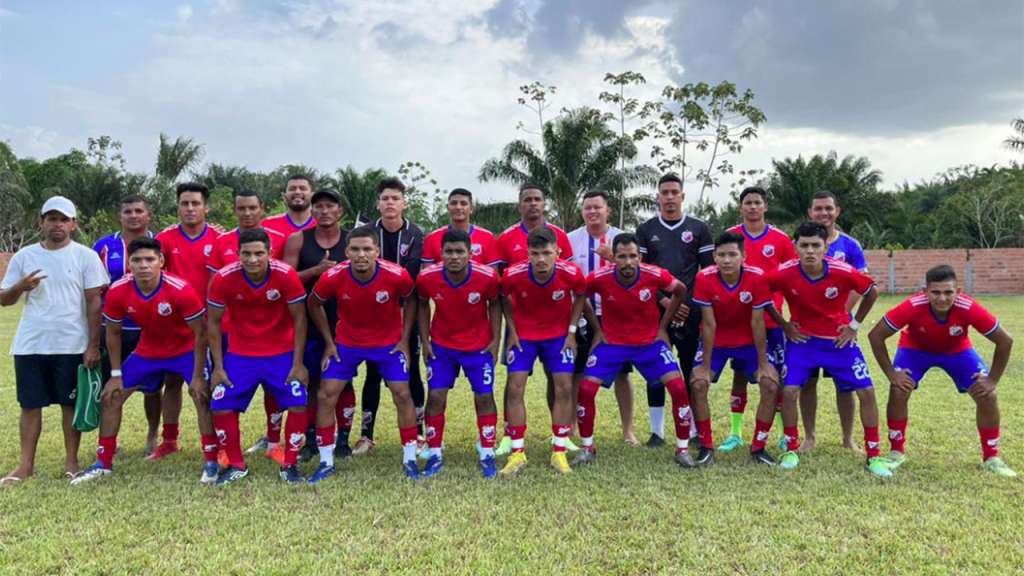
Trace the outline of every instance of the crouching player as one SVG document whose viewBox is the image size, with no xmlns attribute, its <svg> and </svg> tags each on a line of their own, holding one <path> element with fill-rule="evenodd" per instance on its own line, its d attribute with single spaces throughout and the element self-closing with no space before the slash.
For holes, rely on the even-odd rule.
<svg viewBox="0 0 1024 576">
<path fill-rule="evenodd" d="M 211 483 L 217 479 L 217 439 L 214 433 L 208 406 L 208 390 L 205 378 L 206 336 L 203 320 L 205 308 L 196 293 L 183 279 L 160 271 L 164 263 L 160 243 L 152 238 L 138 238 L 128 246 L 128 260 L 131 273 L 112 284 L 106 296 L 103 312 L 106 322 L 108 352 L 111 364 L 111 375 L 102 392 L 102 411 L 97 452 L 97 461 L 72 481 L 73 485 L 88 482 L 111 474 L 124 403 L 136 389 L 148 394 L 158 393 L 167 375 L 179 376 L 187 383 L 197 409 L 203 454 L 205 461 L 200 482 Z M 135 350 L 122 362 L 121 325 L 128 317 L 142 329 L 140 341 Z"/>
<path fill-rule="evenodd" d="M 892 468 L 897 468 L 906 460 L 905 451 L 909 398 L 925 374 L 933 367 L 941 368 L 951 378 L 960 393 L 968 393 L 976 403 L 976 421 L 981 442 L 983 467 L 998 476 L 1015 477 L 1016 473 L 999 458 L 1000 415 L 996 393 L 996 387 L 1007 365 L 1012 347 L 1012 338 L 1000 325 L 999 321 L 973 298 L 959 292 L 955 271 L 949 265 L 940 265 L 927 271 L 924 292 L 912 296 L 885 314 L 868 336 L 877 362 L 891 383 L 887 412 L 891 451 L 888 459 Z M 971 343 L 967 330 L 972 327 L 994 343 L 995 348 L 990 371 Z M 894 362 L 890 357 L 884 341 L 902 329 Z"/>
<path fill-rule="evenodd" d="M 778 374 L 768 358 L 766 328 L 763 310 L 773 304 L 762 269 L 744 265 L 744 237 L 732 231 L 721 234 L 716 240 L 714 254 L 715 266 L 703 269 L 696 275 L 693 296 L 694 303 L 709 310 L 701 316 L 701 341 L 691 379 L 693 411 L 701 445 L 696 465 L 711 464 L 714 453 L 708 396 L 709 382 L 717 382 L 726 363 L 730 361 L 734 373 L 745 383 L 758 383 L 760 390 L 760 399 L 756 414 L 756 426 L 751 448 L 751 457 L 756 462 L 773 466 L 776 462 L 764 449 L 772 424 L 778 392 Z"/>
<path fill-rule="evenodd" d="M 799 258 L 785 263 L 767 276 L 770 291 L 784 293 L 792 318 L 787 322 L 773 307 L 768 309 L 773 318 L 782 326 L 788 340 L 784 369 L 783 425 L 787 448 L 780 461 L 782 468 L 793 469 L 799 465 L 798 404 L 802 385 L 821 368 L 833 375 L 838 393 L 855 391 L 860 403 L 868 471 L 877 476 L 888 477 L 892 475 L 886 459 L 880 456 L 877 405 L 868 366 L 857 343 L 857 330 L 878 297 L 872 278 L 842 262 L 826 258 L 828 232 L 824 225 L 807 221 L 798 227 L 794 235 Z M 854 291 L 862 296 L 854 318 L 850 318 L 846 308 L 847 297 Z"/>
<path fill-rule="evenodd" d="M 289 483 L 304 482 L 295 464 L 303 442 L 306 425 L 307 374 L 303 361 L 306 334 L 305 291 L 296 271 L 283 262 L 270 258 L 270 239 L 265 231 L 259 228 L 241 231 L 238 235 L 240 261 L 222 268 L 214 275 L 208 292 L 209 316 L 208 326 L 209 344 L 213 361 L 211 409 L 219 443 L 229 458 L 229 466 L 220 473 L 216 485 L 225 485 L 241 480 L 248 472 L 240 444 L 239 414 L 247 409 L 258 387 L 262 384 L 265 393 L 273 396 L 280 408 L 288 411 L 284 429 L 286 440 L 284 459 L 280 469 L 280 478 Z M 226 352 L 222 349 L 221 320 L 225 312 L 231 315 L 231 335 Z"/>
<path fill-rule="evenodd" d="M 596 395 L 601 387 L 609 387 L 625 364 L 632 363 L 648 383 L 659 382 L 667 388 L 672 399 L 677 441 L 675 460 L 681 467 L 692 468 L 696 464 L 687 452 L 691 417 L 688 393 L 676 359 L 669 345 L 668 328 L 686 292 L 686 287 L 666 270 L 656 266 L 642 263 L 636 236 L 630 233 L 620 233 L 613 241 L 614 266 L 593 272 L 587 279 L 587 295 L 599 295 L 604 306 L 599 329 L 596 317 L 594 342 L 579 389 L 577 414 L 582 446 L 573 462 L 575 466 L 595 461 L 594 431 L 596 412 Z M 660 319 L 658 303 L 660 291 L 672 295 L 669 304 Z"/>
<path fill-rule="evenodd" d="M 493 392 L 493 382 L 500 339 L 501 307 L 498 296 L 499 282 L 496 269 L 471 261 L 471 238 L 467 232 L 453 228 L 445 232 L 441 241 L 441 264 L 432 265 L 421 272 L 416 281 L 419 306 L 417 317 L 423 352 L 427 365 L 428 394 L 425 419 L 426 437 L 430 453 L 421 476 L 433 476 L 443 469 L 443 446 L 447 397 L 461 369 L 466 375 L 474 395 L 479 441 L 479 464 L 484 478 L 493 478 L 497 473 L 494 455 L 497 415 Z M 431 300 L 435 307 L 431 318 Z"/>
</svg>

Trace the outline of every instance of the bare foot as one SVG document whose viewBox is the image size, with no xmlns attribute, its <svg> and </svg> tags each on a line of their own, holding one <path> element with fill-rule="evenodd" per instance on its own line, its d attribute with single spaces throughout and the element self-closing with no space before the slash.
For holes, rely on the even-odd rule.
<svg viewBox="0 0 1024 576">
<path fill-rule="evenodd" d="M 148 456 L 152 454 L 155 450 L 157 441 L 157 436 L 156 431 L 152 433 L 147 435 L 144 447 L 143 455 Z"/>
<path fill-rule="evenodd" d="M 17 484 L 21 481 L 26 479 L 32 476 L 33 472 L 31 469 L 24 469 L 20 468 L 17 468 L 5 477 L 0 480 L 0 486 L 12 486 Z"/>
<path fill-rule="evenodd" d="M 72 478 L 78 475 L 81 471 L 80 464 L 76 461 L 65 462 L 64 473 L 65 477 Z"/>
<path fill-rule="evenodd" d="M 814 450 L 816 446 L 816 438 L 813 436 L 808 436 L 803 440 L 799 449 L 799 453 L 808 453 Z"/>
<path fill-rule="evenodd" d="M 864 451 L 862 447 L 855 441 L 851 438 L 843 440 L 843 447 L 859 455 L 863 455 Z"/>
<path fill-rule="evenodd" d="M 640 446 L 640 441 L 636 436 L 633 430 L 628 430 L 623 432 L 623 440 L 626 445 L 631 446 Z"/>
</svg>

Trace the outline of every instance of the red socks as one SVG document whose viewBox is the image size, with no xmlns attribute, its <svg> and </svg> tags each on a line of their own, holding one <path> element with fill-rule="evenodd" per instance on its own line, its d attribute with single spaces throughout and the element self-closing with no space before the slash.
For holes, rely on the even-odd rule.
<svg viewBox="0 0 1024 576">
<path fill-rule="evenodd" d="M 864 426 L 865 451 L 868 459 L 880 456 L 879 428 L 877 425 L 872 427 Z"/>
<path fill-rule="evenodd" d="M 517 426 L 509 425 L 508 429 L 509 431 L 509 436 L 512 442 L 512 452 L 524 452 L 524 445 L 525 433 L 527 428 L 525 425 L 521 426 Z"/>
<path fill-rule="evenodd" d="M 477 425 L 480 444 L 482 449 L 492 449 L 495 447 L 496 435 L 497 413 L 477 415 Z"/>
<path fill-rule="evenodd" d="M 594 434 L 596 411 L 596 397 L 597 393 L 600 388 L 600 383 L 589 378 L 585 378 L 580 382 L 578 396 L 577 416 L 580 438 L 591 438 Z"/>
<path fill-rule="evenodd" d="M 900 420 L 889 419 L 888 424 L 889 431 L 888 436 L 891 450 L 896 452 L 905 453 L 906 434 L 907 425 L 908 421 L 906 419 Z"/>
<path fill-rule="evenodd" d="M 695 421 L 700 441 L 701 447 L 706 448 L 713 448 L 712 427 L 710 418 L 706 420 L 701 420 Z"/>
<path fill-rule="evenodd" d="M 999 456 L 999 440 L 1000 430 L 998 426 L 993 428 L 979 428 L 978 430 L 982 447 L 983 462 L 991 458 Z"/>
<path fill-rule="evenodd" d="M 783 429 L 787 447 L 787 451 L 796 451 L 800 448 L 800 443 L 798 426 L 784 426 L 784 429 Z"/>
<path fill-rule="evenodd" d="M 289 411 L 285 423 L 285 432 L 286 440 L 284 462 L 285 467 L 293 465 L 297 462 L 297 457 L 305 439 L 305 434 L 307 423 L 307 412 Z"/>
<path fill-rule="evenodd" d="M 441 449 L 443 445 L 444 430 L 446 421 L 444 412 L 436 415 L 426 415 L 424 420 L 425 426 L 425 433 L 428 447 L 432 449 Z"/>
<path fill-rule="evenodd" d="M 405 446 L 411 443 L 414 444 L 417 442 L 418 430 L 416 425 L 404 428 L 399 428 L 400 441 L 403 446 Z"/>
<path fill-rule="evenodd" d="M 246 466 L 240 443 L 239 416 L 238 412 L 228 412 L 226 413 L 217 413 L 213 414 L 213 421 L 220 447 L 224 449 L 228 457 L 231 466 L 244 470 Z"/>
<path fill-rule="evenodd" d="M 566 452 L 566 441 L 571 431 L 571 425 L 567 424 L 552 424 L 552 433 L 556 440 L 552 450 L 555 452 Z"/>
<path fill-rule="evenodd" d="M 203 454 L 204 462 L 217 462 L 218 443 L 216 434 L 208 434 L 210 435 L 203 434 L 201 437 L 201 447 Z"/>
<path fill-rule="evenodd" d="M 759 420 L 755 420 L 755 430 L 751 446 L 751 452 L 756 452 L 765 448 L 772 425 L 772 421 L 764 422 Z"/>
<path fill-rule="evenodd" d="M 673 409 L 673 417 L 677 439 L 684 440 L 688 440 L 690 428 L 691 412 L 689 404 L 689 399 L 684 380 L 681 378 L 675 378 L 666 383 L 666 387 L 672 399 Z"/>
<path fill-rule="evenodd" d="M 162 441 L 170 443 L 177 443 L 179 436 L 179 426 L 177 423 L 173 424 L 165 423 L 162 430 Z"/>
<path fill-rule="evenodd" d="M 340 394 L 336 407 L 336 413 L 337 427 L 339 431 L 345 430 L 350 431 L 352 427 L 353 423 L 355 408 L 355 396 L 353 387 L 349 385 Z"/>
<path fill-rule="evenodd" d="M 315 432 L 316 436 L 316 440 L 318 448 L 323 448 L 333 446 L 335 445 L 335 428 L 332 426 L 326 426 L 328 427 L 316 428 Z"/>
<path fill-rule="evenodd" d="M 97 450 L 96 451 L 98 461 L 107 469 L 111 469 L 117 446 L 117 436 L 109 436 L 107 437 L 99 437 Z"/>
<path fill-rule="evenodd" d="M 276 401 L 271 394 L 264 392 L 264 405 L 266 416 L 266 438 L 269 443 L 280 443 L 281 425 L 284 415 L 280 410 Z"/>
<path fill-rule="evenodd" d="M 731 404 L 731 413 L 743 414 L 747 405 L 748 396 L 746 391 L 737 393 L 738 392 L 733 391 L 730 398 Z"/>
</svg>

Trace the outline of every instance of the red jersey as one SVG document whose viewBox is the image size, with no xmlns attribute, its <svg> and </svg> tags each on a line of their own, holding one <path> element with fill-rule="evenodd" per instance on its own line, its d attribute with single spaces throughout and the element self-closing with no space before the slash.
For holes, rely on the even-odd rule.
<svg viewBox="0 0 1024 576">
<path fill-rule="evenodd" d="M 161 359 L 179 356 L 194 349 L 194 332 L 186 323 L 203 315 L 206 309 L 195 291 L 182 278 L 166 273 L 161 273 L 161 277 L 155 290 L 148 295 L 141 292 L 130 273 L 111 285 L 105 296 L 103 315 L 108 322 L 121 323 L 128 317 L 143 330 L 135 351 L 139 356 L 152 359 Z"/>
<path fill-rule="evenodd" d="M 769 225 L 756 237 L 749 234 L 741 223 L 728 230 L 744 235 L 744 242 L 745 264 L 759 268 L 765 273 L 775 271 L 782 263 L 798 258 L 792 239 L 779 229 Z M 772 299 L 775 307 L 781 313 L 784 298 L 781 293 L 775 292 Z M 766 328 L 774 328 L 778 326 L 769 314 L 765 314 Z"/>
<path fill-rule="evenodd" d="M 316 222 L 311 214 L 303 224 L 297 224 L 292 221 L 289 214 L 285 213 L 265 218 L 260 224 L 264 229 L 276 231 L 285 237 L 286 241 L 293 233 L 316 227 Z"/>
<path fill-rule="evenodd" d="M 239 229 L 235 228 L 219 236 L 216 241 L 207 261 L 207 268 L 212 272 L 216 272 L 222 268 L 239 261 L 238 251 L 239 247 Z M 271 249 L 270 253 L 272 260 L 282 260 L 287 237 L 274 229 L 264 228 L 270 240 Z"/>
<path fill-rule="evenodd" d="M 522 262 L 528 260 L 528 251 L 527 240 L 529 232 L 523 223 L 519 222 L 505 230 L 497 239 L 497 258 L 500 263 L 508 266 L 512 266 Z M 566 233 L 558 227 L 549 223 L 543 224 L 554 232 L 556 239 L 557 245 L 560 250 L 559 258 L 565 260 L 572 258 L 573 252 L 571 244 Z"/>
<path fill-rule="evenodd" d="M 155 237 L 161 244 L 162 252 L 165 260 L 164 269 L 172 274 L 182 278 L 193 288 L 199 297 L 201 302 L 205 302 L 209 280 L 211 274 L 206 265 L 219 234 L 207 224 L 195 239 L 188 236 L 180 224 L 169 226 Z"/>
<path fill-rule="evenodd" d="M 585 291 L 585 277 L 576 265 L 565 261 L 556 261 L 551 277 L 542 285 L 534 279 L 531 264 L 527 261 L 513 266 L 506 270 L 500 281 L 501 292 L 509 299 L 512 305 L 512 317 L 518 337 L 523 340 L 538 341 L 567 336 L 574 298 L 582 295 Z"/>
<path fill-rule="evenodd" d="M 714 343 L 714 347 L 731 348 L 753 345 L 751 322 L 754 309 L 762 310 L 773 303 L 762 269 L 756 267 L 744 265 L 737 283 L 731 286 L 727 284 L 720 274 L 717 265 L 700 270 L 695 278 L 692 299 L 695 304 L 712 309 L 716 325 Z"/>
<path fill-rule="evenodd" d="M 493 234 L 486 229 L 471 225 L 469 231 L 471 242 L 471 258 L 473 262 L 490 266 L 496 266 L 499 261 L 496 245 L 496 240 Z M 450 225 L 438 229 L 427 235 L 424 240 L 421 258 L 423 264 L 433 264 L 442 262 L 442 240 L 444 235 L 451 227 Z"/>
<path fill-rule="evenodd" d="M 993 333 L 999 326 L 999 321 L 988 311 L 972 298 L 964 294 L 957 295 L 945 321 L 939 321 L 932 311 L 926 295 L 922 293 L 918 293 L 905 300 L 883 316 L 883 320 L 894 332 L 903 329 L 897 346 L 937 354 L 954 354 L 970 349 L 972 345 L 968 335 L 968 328 L 972 327 L 980 333 L 987 336 Z"/>
<path fill-rule="evenodd" d="M 416 281 L 417 292 L 422 300 L 433 300 L 434 308 L 430 330 L 431 339 L 439 345 L 459 351 L 478 351 L 487 347 L 493 339 L 488 305 L 498 297 L 499 282 L 496 270 L 488 266 L 472 262 L 469 267 L 466 278 L 456 285 L 449 280 L 443 264 L 432 265 L 421 271 Z"/>
<path fill-rule="evenodd" d="M 266 276 L 260 284 L 255 284 L 250 280 L 241 264 L 237 262 L 224 267 L 213 277 L 208 296 L 208 304 L 220 308 L 231 314 L 231 327 L 232 335 L 229 340 L 229 349 L 232 353 L 244 356 L 272 356 L 294 351 L 294 323 L 287 305 L 303 301 L 306 295 L 305 290 L 295 270 L 284 262 L 271 260 Z"/>
<path fill-rule="evenodd" d="M 839 327 L 849 323 L 850 316 L 846 309 L 847 297 L 852 290 L 864 296 L 874 285 L 873 279 L 847 264 L 826 258 L 822 277 L 812 280 L 803 271 L 798 260 L 788 261 L 766 277 L 771 291 L 783 293 L 788 304 L 792 321 L 799 323 L 801 333 L 820 338 L 833 339 L 838 336 Z"/>
<path fill-rule="evenodd" d="M 661 313 L 658 303 L 659 290 L 671 291 L 679 281 L 667 270 L 651 264 L 640 264 L 634 282 L 627 286 L 620 283 L 617 277 L 615 267 L 598 269 L 588 277 L 586 287 L 588 295 L 599 295 L 604 304 L 601 320 L 601 324 L 605 339 L 611 344 L 633 346 L 650 344 L 656 339 L 661 318 Z"/>
<path fill-rule="evenodd" d="M 313 288 L 313 295 L 323 302 L 335 297 L 338 309 L 338 318 L 336 326 L 336 342 L 345 346 L 364 348 L 393 346 L 401 340 L 403 328 L 402 299 L 410 296 L 415 285 L 409 273 L 399 265 L 378 259 L 376 273 L 365 283 L 354 277 L 349 260 L 336 265 L 322 275 Z"/>
</svg>

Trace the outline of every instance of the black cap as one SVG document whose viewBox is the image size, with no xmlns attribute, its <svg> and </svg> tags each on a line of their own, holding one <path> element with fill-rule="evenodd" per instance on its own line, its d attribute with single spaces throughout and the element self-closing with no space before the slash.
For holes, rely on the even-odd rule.
<svg viewBox="0 0 1024 576">
<path fill-rule="evenodd" d="M 325 198 L 329 199 L 335 203 L 341 205 L 341 196 L 337 191 L 331 188 L 326 188 L 315 191 L 311 198 L 311 203 L 316 203 L 320 199 Z"/>
</svg>

